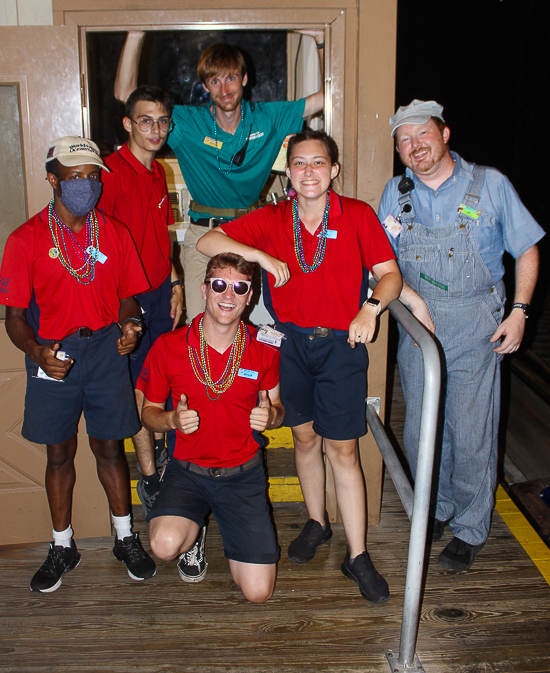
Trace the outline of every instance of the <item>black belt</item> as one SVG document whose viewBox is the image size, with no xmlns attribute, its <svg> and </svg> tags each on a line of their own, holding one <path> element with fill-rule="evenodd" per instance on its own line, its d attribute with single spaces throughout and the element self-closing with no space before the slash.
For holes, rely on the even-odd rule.
<svg viewBox="0 0 550 673">
<path fill-rule="evenodd" d="M 310 335 L 311 338 L 318 337 L 324 338 L 329 337 L 349 335 L 349 330 L 339 330 L 331 328 L 324 327 L 320 327 L 306 328 L 296 325 L 292 323 L 288 323 L 293 331 L 297 331 L 304 334 Z"/>
<path fill-rule="evenodd" d="M 223 218 L 201 218 L 197 219 L 191 218 L 191 223 L 203 227 L 214 228 L 230 221 L 230 220 Z"/>
<path fill-rule="evenodd" d="M 81 327 L 69 336 L 72 336 L 80 338 L 89 338 L 93 335 L 94 331 L 88 327 Z"/>
<path fill-rule="evenodd" d="M 207 467 L 203 467 L 187 461 L 176 459 L 183 468 L 200 475 L 215 477 L 227 477 L 244 472 L 258 465 L 261 461 L 261 450 L 260 448 L 253 458 L 241 465 L 229 468 Z"/>
</svg>

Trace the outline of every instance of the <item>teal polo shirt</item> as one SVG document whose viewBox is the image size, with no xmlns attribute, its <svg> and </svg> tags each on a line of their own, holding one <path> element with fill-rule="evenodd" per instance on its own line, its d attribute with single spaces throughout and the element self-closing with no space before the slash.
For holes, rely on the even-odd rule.
<svg viewBox="0 0 550 673">
<path fill-rule="evenodd" d="M 221 169 L 226 171 L 229 167 L 232 156 L 249 140 L 244 161 L 240 167 L 233 165 L 231 172 L 226 175 L 219 172 L 215 142 L 214 123 L 209 107 L 175 106 L 173 112 L 174 128 L 169 135 L 168 142 L 176 155 L 186 184 L 193 200 L 203 205 L 218 208 L 245 208 L 257 201 L 267 180 L 284 138 L 289 134 L 300 132 L 302 127 L 305 102 L 305 98 L 296 101 L 254 103 L 254 110 L 244 101 L 244 118 L 233 135 L 226 132 L 217 125 L 217 141 L 222 143 L 219 152 Z M 204 213 L 198 213 L 190 210 L 188 214 L 195 219 L 207 217 Z M 241 139 L 241 126 L 244 122 L 244 132 Z"/>
</svg>

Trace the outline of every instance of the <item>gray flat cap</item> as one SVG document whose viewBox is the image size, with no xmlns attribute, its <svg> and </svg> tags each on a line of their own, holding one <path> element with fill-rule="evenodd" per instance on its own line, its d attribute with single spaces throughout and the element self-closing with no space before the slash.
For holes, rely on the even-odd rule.
<svg viewBox="0 0 550 673">
<path fill-rule="evenodd" d="M 442 113 L 444 108 L 435 101 L 425 101 L 414 99 L 409 105 L 399 107 L 395 115 L 390 118 L 389 122 L 392 127 L 392 131 L 391 136 L 393 137 L 398 127 L 407 124 L 424 124 L 428 122 L 431 117 L 435 117 L 445 122 Z"/>
</svg>

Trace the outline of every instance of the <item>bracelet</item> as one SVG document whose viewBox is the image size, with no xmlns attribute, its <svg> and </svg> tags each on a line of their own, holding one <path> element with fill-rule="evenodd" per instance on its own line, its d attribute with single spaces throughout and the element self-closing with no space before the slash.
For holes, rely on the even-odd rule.
<svg viewBox="0 0 550 673">
<path fill-rule="evenodd" d="M 141 327 L 141 331 L 137 332 L 138 337 L 139 337 L 143 336 L 144 326 L 142 319 L 138 317 L 133 316 L 128 318 L 121 324 L 119 324 L 120 329 L 122 330 L 122 328 L 127 322 L 131 322 L 137 326 Z"/>
<path fill-rule="evenodd" d="M 321 43 L 316 43 L 316 48 L 319 49 L 323 49 L 325 45 L 325 43 L 323 42 L 319 42 Z"/>
<path fill-rule="evenodd" d="M 177 279 L 171 282 L 171 287 L 174 288 L 175 286 L 179 286 L 183 288 L 183 281 L 179 279 Z"/>
</svg>

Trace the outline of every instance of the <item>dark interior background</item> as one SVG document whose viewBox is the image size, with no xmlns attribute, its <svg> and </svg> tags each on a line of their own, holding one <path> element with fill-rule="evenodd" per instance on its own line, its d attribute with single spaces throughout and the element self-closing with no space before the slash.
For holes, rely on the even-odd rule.
<svg viewBox="0 0 550 673">
<path fill-rule="evenodd" d="M 444 106 L 444 117 L 451 130 L 450 146 L 468 161 L 496 167 L 510 178 L 525 204 L 544 229 L 548 231 L 549 209 L 547 161 L 550 144 L 545 134 L 549 113 L 548 102 L 544 103 L 550 75 L 549 39 L 550 3 L 545 0 L 398 0 L 396 106 L 408 104 L 412 99 L 436 100 Z M 541 243 L 541 272 L 534 304 L 534 320 L 529 320 L 531 332 L 548 293 L 550 274 L 548 262 L 550 243 L 547 235 Z M 513 265 L 508 259 L 508 280 L 513 280 Z M 395 159 L 395 174 L 403 171 L 400 161 Z"/>
</svg>

